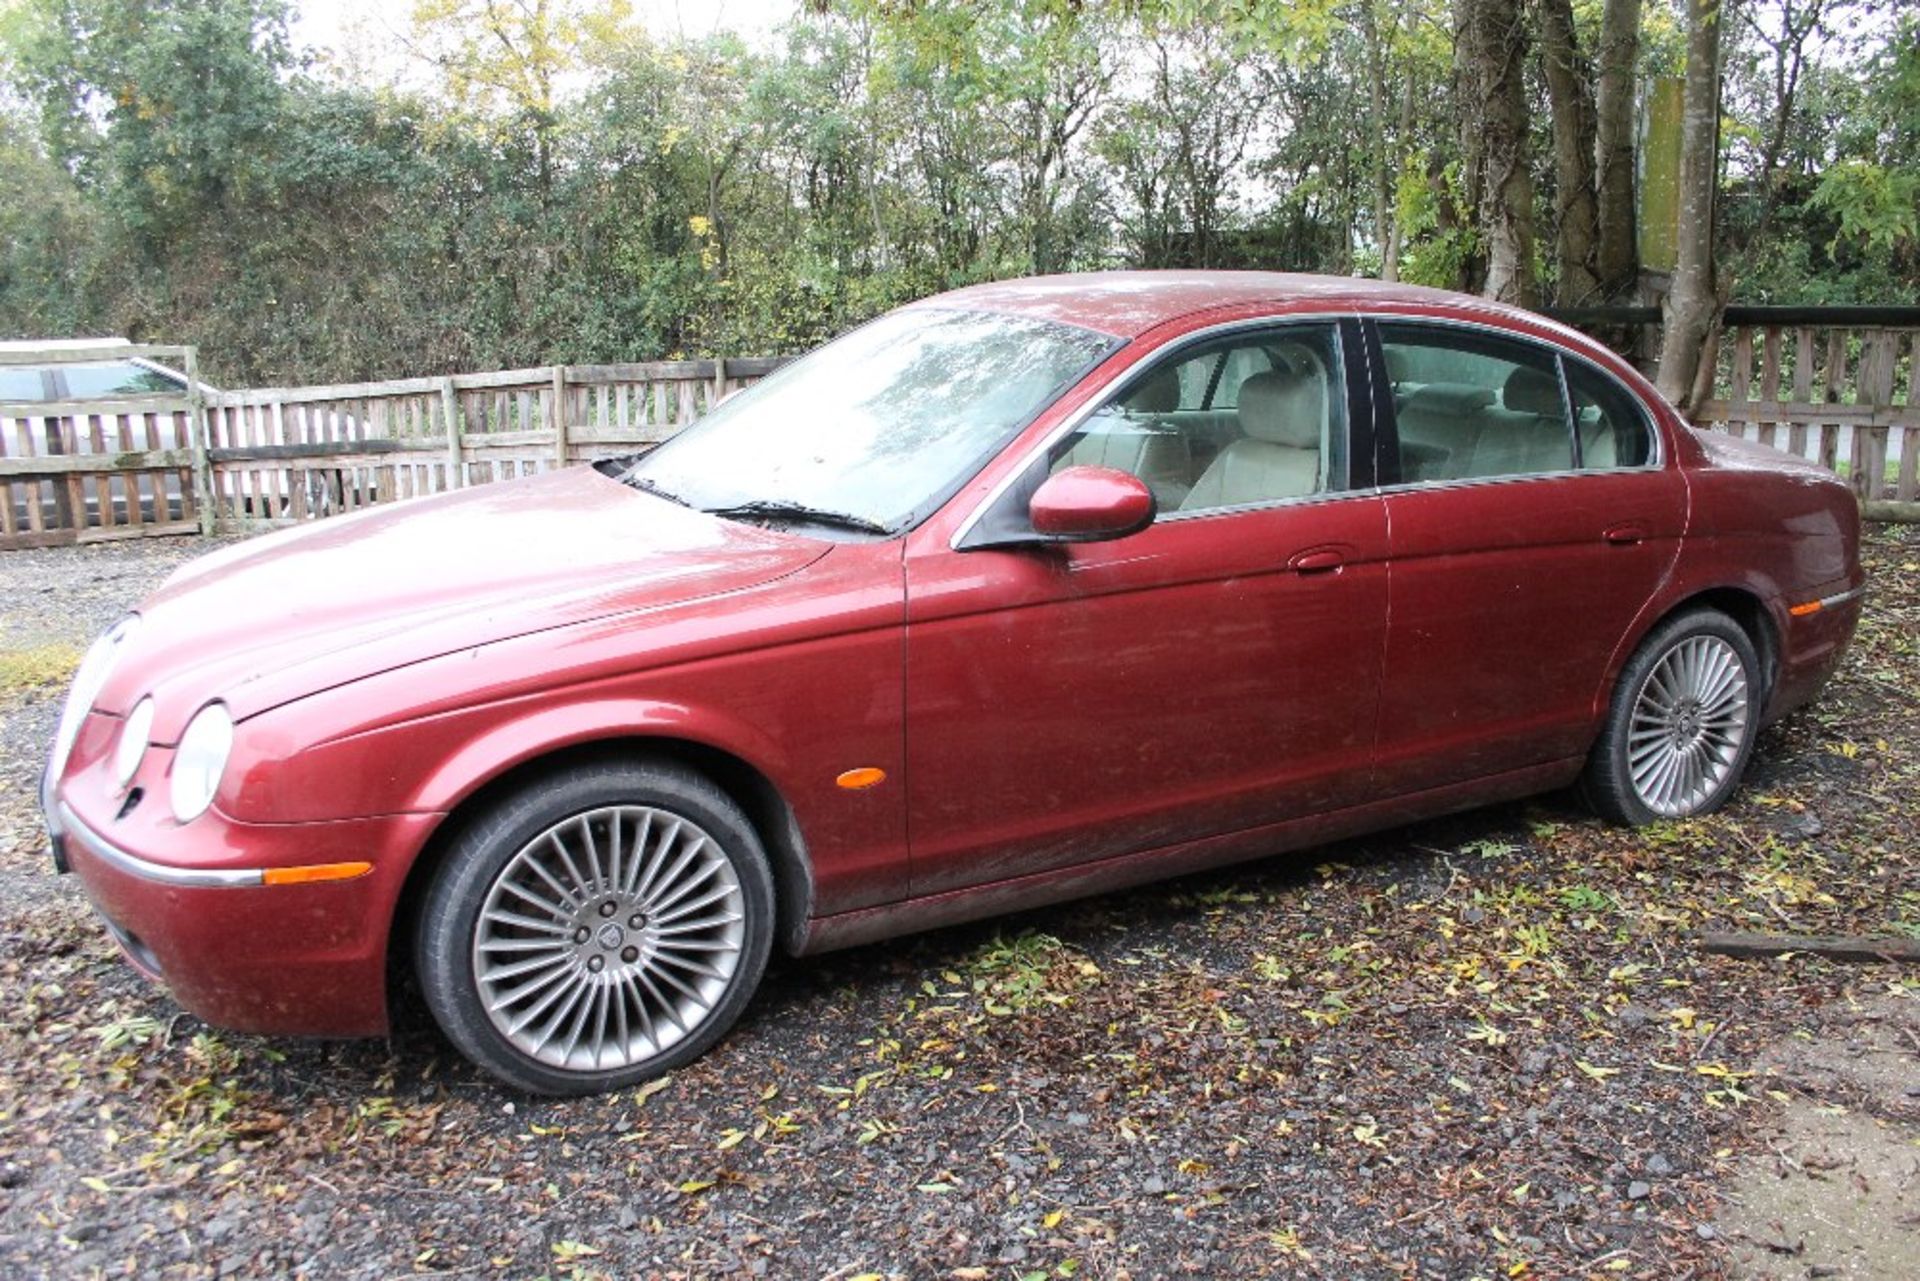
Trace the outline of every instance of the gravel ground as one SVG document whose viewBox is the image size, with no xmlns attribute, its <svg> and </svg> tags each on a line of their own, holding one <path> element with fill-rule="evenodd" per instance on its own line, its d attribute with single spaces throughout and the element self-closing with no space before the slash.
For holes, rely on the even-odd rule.
<svg viewBox="0 0 1920 1281">
<path fill-rule="evenodd" d="M 1808 1177 L 1790 1206 L 1762 1196 L 1782 1154 L 1807 1175 L 1792 1126 L 1855 1117 L 1848 1145 L 1884 1140 L 1891 1158 L 1852 1177 L 1912 1182 L 1916 1088 L 1857 1089 L 1807 1055 L 1876 1056 L 1878 1079 L 1920 1083 L 1912 982 L 1895 971 L 1797 957 L 1755 964 L 1702 956 L 1690 937 L 1702 927 L 1920 936 L 1914 780 L 1920 765 L 1920 535 L 1874 537 L 1875 593 L 1853 657 L 1823 702 L 1764 736 L 1747 789 L 1722 816 L 1628 833 L 1602 827 L 1562 797 L 1501 807 L 1213 876 L 778 967 L 734 1035 L 701 1062 L 652 1087 L 584 1101 L 535 1101 L 497 1089 L 415 1018 L 389 1042 L 335 1044 L 256 1039 L 207 1029 L 121 965 L 74 884 L 47 867 L 32 794 L 62 685 L 83 643 L 203 543 L 180 541 L 0 555 L 0 1272 L 13 1276 L 691 1276 L 1036 1278 L 1206 1276 L 1579 1277 L 1916 1276 L 1912 1216 L 1831 1266 L 1792 1216 L 1834 1217 L 1831 1199 L 1870 1195 L 1845 1177 Z"/>
</svg>

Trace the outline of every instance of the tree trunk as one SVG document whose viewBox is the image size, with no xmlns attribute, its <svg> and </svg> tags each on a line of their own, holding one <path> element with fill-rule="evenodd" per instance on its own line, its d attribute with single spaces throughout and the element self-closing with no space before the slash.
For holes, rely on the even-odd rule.
<svg viewBox="0 0 1920 1281">
<path fill-rule="evenodd" d="M 1722 0 L 1690 0 L 1679 184 L 1680 209 L 1675 272 L 1665 307 L 1661 352 L 1656 380 L 1657 389 L 1684 412 L 1690 411 L 1703 346 L 1718 308 L 1712 251 L 1717 158 Z"/>
<path fill-rule="evenodd" d="M 1635 180 L 1636 66 L 1639 47 L 1641 0 L 1605 0 L 1597 56 L 1598 85 L 1595 120 L 1595 150 L 1598 244 L 1596 263 L 1599 283 L 1607 299 L 1617 299 L 1633 290 L 1638 272 Z"/>
<path fill-rule="evenodd" d="M 1387 88 L 1386 51 L 1375 11 L 1376 0 L 1365 0 L 1360 9 L 1362 29 L 1366 51 L 1369 112 L 1372 137 L 1372 195 L 1374 206 L 1374 232 L 1381 249 L 1381 279 L 1390 282 L 1397 281 L 1399 241 L 1395 186 L 1397 175 L 1396 153 L 1390 139 L 1386 108 Z"/>
<path fill-rule="evenodd" d="M 1543 63 L 1551 107 L 1557 205 L 1556 256 L 1558 271 L 1556 301 L 1561 307 L 1592 305 L 1600 300 L 1600 284 L 1596 269 L 1598 225 L 1594 175 L 1595 133 L 1594 106 L 1589 89 L 1591 69 L 1579 52 L 1570 0 L 1540 0 Z"/>
<path fill-rule="evenodd" d="M 1455 15 L 1467 108 L 1461 126 L 1474 137 L 1483 175 L 1477 216 L 1486 254 L 1487 274 L 1481 292 L 1488 297 L 1528 307 L 1537 306 L 1538 292 L 1534 261 L 1533 185 L 1528 160 L 1528 123 L 1524 89 L 1526 29 L 1521 20 L 1519 0 L 1456 0 Z"/>
</svg>

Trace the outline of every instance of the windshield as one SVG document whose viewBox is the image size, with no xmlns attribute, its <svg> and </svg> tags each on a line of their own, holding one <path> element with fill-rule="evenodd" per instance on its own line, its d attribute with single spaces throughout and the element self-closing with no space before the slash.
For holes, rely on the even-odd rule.
<svg viewBox="0 0 1920 1281">
<path fill-rule="evenodd" d="M 630 468 L 623 478 L 643 489 L 706 511 L 746 518 L 891 533 L 927 515 L 1118 341 L 1105 335 L 1030 317 L 916 307 L 887 315 L 815 351 L 727 401 Z"/>
</svg>

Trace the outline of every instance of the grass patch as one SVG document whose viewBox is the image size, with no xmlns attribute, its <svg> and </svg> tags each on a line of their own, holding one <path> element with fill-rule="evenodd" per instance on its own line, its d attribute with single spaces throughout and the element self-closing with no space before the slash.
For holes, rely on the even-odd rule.
<svg viewBox="0 0 1920 1281">
<path fill-rule="evenodd" d="M 39 691 L 56 691 L 69 683 L 82 655 L 74 645 L 50 644 L 23 650 L 0 650 L 0 695 L 24 694 Z"/>
</svg>

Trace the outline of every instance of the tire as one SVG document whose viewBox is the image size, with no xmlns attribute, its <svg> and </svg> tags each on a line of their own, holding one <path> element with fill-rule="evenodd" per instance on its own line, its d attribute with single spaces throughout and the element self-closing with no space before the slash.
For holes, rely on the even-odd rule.
<svg viewBox="0 0 1920 1281">
<path fill-rule="evenodd" d="M 1721 807 L 1737 787 L 1749 761 L 1760 726 L 1765 678 L 1754 643 L 1737 623 L 1717 610 L 1702 607 L 1679 614 L 1661 623 L 1639 647 L 1620 674 L 1605 721 L 1582 777 L 1581 789 L 1591 807 L 1605 819 L 1631 826 L 1702 815 Z"/>
<path fill-rule="evenodd" d="M 746 816 L 719 788 L 690 770 L 665 762 L 605 762 L 565 768 L 497 802 L 455 837 L 422 902 L 414 959 L 423 998 L 448 1039 L 472 1061 L 509 1085 L 538 1094 L 575 1095 L 617 1089 L 670 1071 L 700 1056 L 729 1030 L 755 990 L 768 960 L 776 920 L 772 878 L 764 848 Z"/>
</svg>

